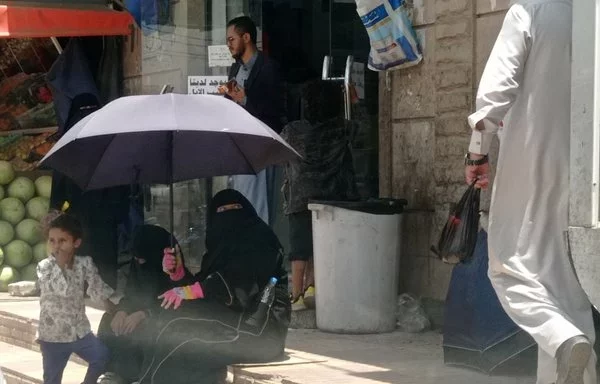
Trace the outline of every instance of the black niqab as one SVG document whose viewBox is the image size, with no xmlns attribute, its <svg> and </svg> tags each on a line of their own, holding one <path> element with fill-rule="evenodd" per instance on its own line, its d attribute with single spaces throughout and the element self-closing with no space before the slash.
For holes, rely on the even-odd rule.
<svg viewBox="0 0 600 384">
<path fill-rule="evenodd" d="M 172 237 L 167 230 L 161 227 L 153 225 L 140 225 L 135 230 L 133 234 L 132 248 L 131 252 L 133 257 L 146 260 L 144 264 L 139 265 L 145 268 L 151 269 L 157 273 L 162 273 L 162 262 L 164 249 L 170 247 Z M 172 243 L 176 244 L 175 238 Z"/>
<path fill-rule="evenodd" d="M 210 203 L 207 220 L 206 245 L 207 252 L 203 259 L 199 279 L 201 281 L 213 272 L 220 271 L 227 268 L 233 263 L 240 265 L 251 264 L 251 270 L 263 270 L 258 283 L 262 285 L 272 276 L 279 272 L 276 267 L 278 261 L 272 256 L 280 252 L 281 246 L 276 236 L 271 229 L 258 215 L 251 203 L 238 191 L 231 189 L 226 189 L 216 194 Z M 219 208 L 237 204 L 242 208 L 234 209 L 227 209 L 218 213 Z"/>
<path fill-rule="evenodd" d="M 157 306 L 157 301 L 155 297 L 179 283 L 171 281 L 169 276 L 162 269 L 162 261 L 164 249 L 171 246 L 171 236 L 168 231 L 161 227 L 153 225 L 141 225 L 135 229 L 133 237 L 132 252 L 132 256 L 136 258 L 146 260 L 143 264 L 132 258 L 123 305 L 123 309 L 130 312 L 152 308 Z M 186 269 L 186 278 L 191 277 Z M 185 269 L 185 263 L 182 255 L 182 262 Z"/>
</svg>

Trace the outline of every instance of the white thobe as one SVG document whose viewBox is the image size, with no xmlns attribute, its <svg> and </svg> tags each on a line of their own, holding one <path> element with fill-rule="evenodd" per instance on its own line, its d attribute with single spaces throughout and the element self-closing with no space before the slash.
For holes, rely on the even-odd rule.
<svg viewBox="0 0 600 384">
<path fill-rule="evenodd" d="M 571 49 L 572 0 L 515 0 L 509 10 L 480 82 L 476 103 L 476 112 L 469 117 L 469 123 L 473 129 L 478 121 L 484 121 L 484 132 L 474 131 L 469 149 L 471 153 L 487 154 L 493 136 L 498 133 L 500 148 L 489 219 L 489 277 L 505 310 L 514 321 L 534 338 L 538 345 L 538 384 L 550 384 L 556 381 L 556 351 L 564 341 L 574 336 L 585 334 L 593 344 L 595 336 L 590 303 L 579 283 L 566 251 L 564 236 L 568 225 L 570 127 Z M 590 360 L 585 375 L 585 384 L 596 384 L 595 355 Z"/>
<path fill-rule="evenodd" d="M 232 183 L 231 187 L 239 192 L 248 199 L 255 209 L 258 215 L 265 223 L 269 224 L 269 209 L 267 187 L 267 174 L 265 169 L 256 175 L 236 175 L 232 177 Z"/>
</svg>

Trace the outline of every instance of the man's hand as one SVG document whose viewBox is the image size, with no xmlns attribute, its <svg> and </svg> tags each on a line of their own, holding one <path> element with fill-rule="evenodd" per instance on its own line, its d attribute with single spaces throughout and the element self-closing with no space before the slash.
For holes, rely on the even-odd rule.
<svg viewBox="0 0 600 384">
<path fill-rule="evenodd" d="M 105 311 L 108 313 L 112 313 L 116 312 L 117 308 L 117 307 L 110 299 L 106 299 L 104 302 Z"/>
<path fill-rule="evenodd" d="M 229 95 L 232 99 L 234 101 L 237 103 L 242 103 L 246 98 L 246 94 L 244 88 L 242 88 L 238 86 L 234 86 L 230 91 L 227 91 L 227 95 Z"/>
<path fill-rule="evenodd" d="M 465 175 L 466 183 L 469 185 L 476 181 L 475 187 L 484 189 L 488 187 L 489 183 L 489 162 L 481 165 L 465 166 Z M 478 160 L 483 158 L 483 155 L 474 154 L 470 154 L 470 158 L 473 160 Z"/>
<path fill-rule="evenodd" d="M 142 311 L 138 311 L 133 313 L 126 317 L 124 321 L 122 332 L 122 334 L 129 334 L 135 330 L 139 325 L 140 323 L 146 319 L 146 314 Z"/>
<path fill-rule="evenodd" d="M 126 312 L 122 311 L 118 311 L 114 316 L 111 322 L 111 328 L 114 334 L 118 336 L 121 335 L 124 327 L 125 321 L 128 316 Z"/>
</svg>

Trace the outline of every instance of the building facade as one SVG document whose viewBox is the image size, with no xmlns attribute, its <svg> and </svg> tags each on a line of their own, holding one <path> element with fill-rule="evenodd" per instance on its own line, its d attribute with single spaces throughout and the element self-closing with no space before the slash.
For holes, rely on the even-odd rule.
<svg viewBox="0 0 600 384">
<path fill-rule="evenodd" d="M 354 58 L 353 82 L 359 85 L 360 103 L 353 108 L 353 119 L 357 121 L 357 133 L 353 139 L 353 151 L 363 197 L 391 197 L 408 199 L 410 209 L 405 215 L 404 246 L 400 268 L 401 290 L 439 299 L 445 298 L 452 268 L 431 255 L 430 247 L 436 242 L 451 204 L 457 202 L 465 187 L 463 179 L 463 157 L 468 145 L 470 132 L 465 119 L 472 110 L 478 81 L 509 4 L 509 0 L 411 0 L 414 23 L 424 47 L 424 61 L 414 68 L 377 73 L 364 69 L 369 49 L 368 37 L 356 13 L 354 2 L 345 0 L 181 0 L 177 2 L 155 2 L 153 8 L 142 15 L 142 28 L 127 38 L 124 47 L 125 88 L 128 94 L 158 93 L 166 83 L 179 93 L 192 92 L 194 76 L 226 76 L 225 26 L 229 19 L 243 14 L 251 16 L 259 27 L 259 46 L 282 64 L 288 90 L 310 77 L 321 77 L 325 55 L 333 58 L 331 77 L 342 76 L 348 55 Z M 179 238 L 184 238 L 189 254 L 200 254 L 203 249 L 203 218 L 207 195 L 223 187 L 223 179 L 183 182 L 176 185 L 176 230 Z M 158 224 L 164 222 L 167 191 L 155 187 L 147 208 Z M 483 209 L 488 205 L 489 193 L 484 193 Z M 285 224 L 281 221 L 280 235 L 285 238 Z"/>
<path fill-rule="evenodd" d="M 403 290 L 438 299 L 445 298 L 451 275 L 452 267 L 441 262 L 430 251 L 430 247 L 437 242 L 451 206 L 457 202 L 465 189 L 463 160 L 470 138 L 470 130 L 466 117 L 472 112 L 478 83 L 509 4 L 509 0 L 414 0 L 414 23 L 424 47 L 424 62 L 413 68 L 380 74 L 379 171 L 380 194 L 385 197 L 402 197 L 409 201 L 409 212 L 405 213 L 404 246 L 400 273 Z M 482 193 L 482 209 L 488 209 L 490 192 Z M 495 159 L 496 144 L 492 157 L 492 165 Z"/>
</svg>

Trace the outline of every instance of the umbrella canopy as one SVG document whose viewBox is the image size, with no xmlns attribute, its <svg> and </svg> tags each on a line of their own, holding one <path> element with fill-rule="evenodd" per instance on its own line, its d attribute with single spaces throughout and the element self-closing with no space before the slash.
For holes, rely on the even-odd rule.
<svg viewBox="0 0 600 384">
<path fill-rule="evenodd" d="M 446 364 L 468 367 L 488 373 L 503 371 L 502 367 L 510 365 L 517 360 L 521 366 L 517 369 L 528 369 L 523 365 L 536 366 L 524 357 L 536 352 L 534 340 L 511 320 L 503 309 L 487 275 L 488 268 L 487 233 L 482 230 L 478 233 L 475 250 L 472 258 L 467 262 L 455 265 L 445 304 L 444 335 L 443 345 L 444 351 L 444 360 Z"/>
<path fill-rule="evenodd" d="M 88 190 L 133 183 L 164 184 L 191 179 L 236 174 L 256 174 L 267 166 L 287 161 L 299 155 L 279 135 L 234 102 L 218 96 L 166 94 L 122 97 L 83 119 L 68 131 L 42 160 L 41 164 L 59 171 L 69 177 L 83 189 Z"/>
</svg>

